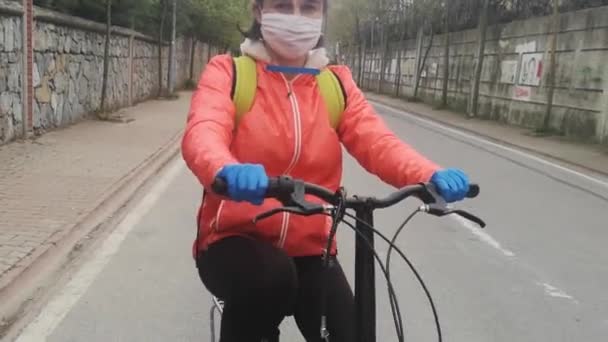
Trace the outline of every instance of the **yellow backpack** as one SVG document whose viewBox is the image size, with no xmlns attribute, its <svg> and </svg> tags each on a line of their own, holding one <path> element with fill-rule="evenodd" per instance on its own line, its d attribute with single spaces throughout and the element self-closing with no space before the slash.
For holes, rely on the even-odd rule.
<svg viewBox="0 0 608 342">
<path fill-rule="evenodd" d="M 257 86 L 257 72 L 255 60 L 248 56 L 242 56 L 234 58 L 234 73 L 232 97 L 236 110 L 236 122 L 235 127 L 238 125 L 242 118 L 250 109 L 255 99 Z M 340 122 L 341 117 L 346 105 L 346 97 L 341 84 L 337 76 L 330 69 L 326 68 L 316 76 L 317 83 L 329 113 L 329 120 L 332 127 L 336 130 Z"/>
</svg>

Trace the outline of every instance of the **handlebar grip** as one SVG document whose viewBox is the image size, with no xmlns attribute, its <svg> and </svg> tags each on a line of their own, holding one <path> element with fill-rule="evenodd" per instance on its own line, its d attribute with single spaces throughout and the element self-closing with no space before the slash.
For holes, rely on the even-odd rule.
<svg viewBox="0 0 608 342">
<path fill-rule="evenodd" d="M 228 196 L 228 184 L 223 178 L 217 177 L 211 187 L 213 192 L 218 195 L 223 196 Z M 269 180 L 267 192 L 265 197 L 271 197 L 277 194 L 281 187 L 281 178 L 270 177 Z"/>
<path fill-rule="evenodd" d="M 469 191 L 466 197 L 469 198 L 473 198 L 477 197 L 480 193 L 480 188 L 478 184 L 470 184 L 469 189 Z"/>
<path fill-rule="evenodd" d="M 227 182 L 223 179 L 219 177 L 216 177 L 211 187 L 214 193 L 221 196 L 224 196 L 228 194 L 228 186 Z"/>
</svg>

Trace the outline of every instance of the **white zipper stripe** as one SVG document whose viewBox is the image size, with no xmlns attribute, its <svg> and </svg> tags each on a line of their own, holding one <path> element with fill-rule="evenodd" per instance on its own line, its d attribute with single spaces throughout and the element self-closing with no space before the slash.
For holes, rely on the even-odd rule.
<svg viewBox="0 0 608 342">
<path fill-rule="evenodd" d="M 277 247 L 279 248 L 283 248 L 284 246 L 287 234 L 289 222 L 289 214 L 287 213 L 283 213 L 281 230 L 281 234 L 278 242 L 277 243 Z"/>
<path fill-rule="evenodd" d="M 216 213 L 216 216 L 212 225 L 215 225 L 215 231 L 218 231 L 219 229 L 219 224 L 221 215 L 225 202 L 224 200 L 221 200 L 220 204 Z"/>
<path fill-rule="evenodd" d="M 288 172 L 288 173 L 292 171 L 295 167 L 299 158 L 301 154 L 302 146 L 302 134 L 301 119 L 301 115 L 298 102 L 296 96 L 292 93 L 293 102 L 295 107 L 295 111 L 296 117 L 295 119 L 296 123 L 296 145 L 294 161 L 292 167 Z"/>
<path fill-rule="evenodd" d="M 290 219 L 291 215 L 286 213 L 286 218 L 285 231 L 283 235 L 283 240 L 281 244 L 281 248 L 283 248 L 285 245 L 289 230 Z"/>
<path fill-rule="evenodd" d="M 281 74 L 285 83 L 289 93 L 289 97 L 292 108 L 294 123 L 294 130 L 295 128 L 294 137 L 295 141 L 294 146 L 294 155 L 287 169 L 284 173 L 289 174 L 295 167 L 301 154 L 302 144 L 302 138 L 301 115 L 296 95 L 289 81 Z M 283 222 L 280 236 L 279 245 L 280 249 L 284 247 L 289 227 L 289 221 L 290 215 L 286 212 L 283 217 Z"/>
<path fill-rule="evenodd" d="M 296 164 L 300 156 L 301 152 L 301 116 L 298 103 L 297 102 L 297 98 L 294 92 L 290 82 L 286 80 L 283 75 L 286 86 L 290 95 L 289 97 L 292 108 L 294 123 L 294 141 L 294 154 L 292 159 L 287 169 L 284 173 L 288 174 L 292 171 Z"/>
</svg>

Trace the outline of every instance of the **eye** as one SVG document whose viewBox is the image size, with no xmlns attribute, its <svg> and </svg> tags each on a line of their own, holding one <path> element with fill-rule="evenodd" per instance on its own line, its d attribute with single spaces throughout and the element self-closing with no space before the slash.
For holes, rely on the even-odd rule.
<svg viewBox="0 0 608 342">
<path fill-rule="evenodd" d="M 308 2 L 304 4 L 303 4 L 301 8 L 301 11 L 306 14 L 314 14 L 321 11 L 321 7 L 320 3 L 316 2 Z"/>
</svg>

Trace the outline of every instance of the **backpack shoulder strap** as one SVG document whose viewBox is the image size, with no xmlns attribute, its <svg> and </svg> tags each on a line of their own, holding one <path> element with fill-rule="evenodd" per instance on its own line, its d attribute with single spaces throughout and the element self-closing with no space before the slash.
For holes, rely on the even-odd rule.
<svg viewBox="0 0 608 342">
<path fill-rule="evenodd" d="M 233 59 L 233 71 L 232 99 L 236 109 L 235 122 L 235 128 L 242 118 L 250 109 L 253 104 L 255 98 L 257 87 L 257 69 L 255 60 L 248 56 L 240 56 Z"/>
<path fill-rule="evenodd" d="M 329 112 L 329 118 L 331 126 L 335 129 L 338 127 L 343 113 L 346 107 L 346 96 L 342 85 L 337 75 L 328 68 L 325 68 L 316 76 L 319 89 Z"/>
</svg>

